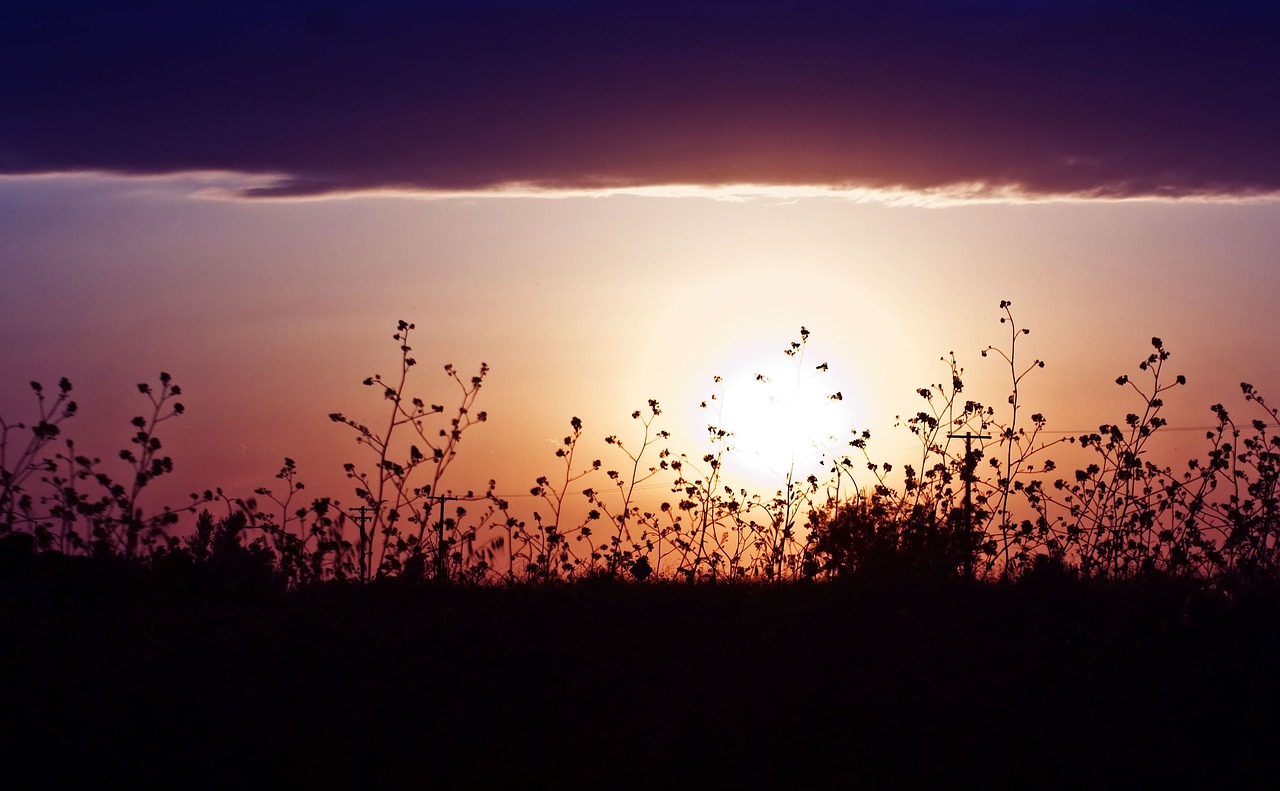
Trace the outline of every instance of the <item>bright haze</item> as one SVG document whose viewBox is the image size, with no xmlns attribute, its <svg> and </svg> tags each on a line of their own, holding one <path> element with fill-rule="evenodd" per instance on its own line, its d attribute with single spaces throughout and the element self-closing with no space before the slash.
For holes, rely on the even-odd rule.
<svg viewBox="0 0 1280 791">
<path fill-rule="evenodd" d="M 26 381 L 70 376 L 85 407 L 82 432 L 107 456 L 128 437 L 132 385 L 167 369 L 186 390 L 190 414 L 169 425 L 178 477 L 185 488 L 267 486 L 284 456 L 296 457 L 313 488 L 349 498 L 339 469 L 361 452 L 327 413 L 379 414 L 378 395 L 359 386 L 365 375 L 395 370 L 394 322 L 414 320 L 424 396 L 449 403 L 439 365 L 494 368 L 480 401 L 491 419 L 466 439 L 451 486 L 480 489 L 491 476 L 516 493 L 557 463 L 552 454 L 572 415 L 583 416 L 592 441 L 634 429 L 628 414 L 656 396 L 692 454 L 717 372 L 748 380 L 754 368 L 774 363 L 802 325 L 812 331 L 809 362 L 830 362 L 830 388 L 846 396 L 829 432 L 870 427 L 887 458 L 912 445 L 892 419 L 916 411 L 914 390 L 947 375 L 937 358 L 955 350 L 977 399 L 1003 406 L 1009 388 L 998 365 L 978 351 L 1008 341 L 996 305 L 1007 298 L 1031 333 L 1019 351 L 1049 364 L 1027 381 L 1023 403 L 1068 433 L 1122 420 L 1129 405 L 1114 378 L 1130 371 L 1160 335 L 1191 384 L 1169 402 L 1181 458 L 1199 453 L 1195 429 L 1247 379 L 1280 395 L 1274 360 L 1280 182 L 1277 11 L 1258 3 L 958 1 L 943 2 L 470 2 L 442 3 L 32 3 L 8 9 L 0 33 L 0 333 L 0 416 L 21 420 L 32 407 Z"/>
</svg>

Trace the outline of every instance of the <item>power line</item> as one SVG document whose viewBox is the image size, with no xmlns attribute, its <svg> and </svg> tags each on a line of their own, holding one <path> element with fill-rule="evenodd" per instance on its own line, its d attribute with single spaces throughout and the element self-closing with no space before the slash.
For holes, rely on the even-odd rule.
<svg viewBox="0 0 1280 791">
<path fill-rule="evenodd" d="M 1157 429 L 1153 429 L 1151 433 L 1179 432 L 1204 431 L 1216 430 L 1220 427 L 1216 425 L 1208 425 L 1204 426 L 1197 426 L 1177 427 L 1163 426 Z M 1065 435 L 1077 436 L 1098 432 L 1097 428 L 1093 429 L 1079 430 L 1040 430 L 1036 433 L 1042 434 Z"/>
</svg>

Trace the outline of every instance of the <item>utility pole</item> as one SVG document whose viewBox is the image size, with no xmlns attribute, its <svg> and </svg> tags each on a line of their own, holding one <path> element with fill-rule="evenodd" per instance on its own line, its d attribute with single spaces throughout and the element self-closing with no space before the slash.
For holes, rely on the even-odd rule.
<svg viewBox="0 0 1280 791">
<path fill-rule="evenodd" d="M 970 579 L 973 575 L 973 549 L 970 545 L 973 538 L 973 510 L 971 493 L 975 461 L 972 454 L 972 440 L 977 439 L 991 439 L 990 435 L 973 434 L 967 430 L 964 434 L 949 434 L 947 439 L 963 439 L 965 443 L 965 460 L 962 475 L 964 486 L 965 540 L 963 561 L 965 578 Z"/>
<path fill-rule="evenodd" d="M 349 510 L 353 520 L 357 523 L 360 534 L 360 570 L 362 581 L 368 581 L 372 576 L 372 571 L 369 567 L 372 561 L 373 545 L 372 537 L 365 531 L 366 524 L 378 510 L 367 506 L 360 506 Z"/>
<path fill-rule="evenodd" d="M 445 503 L 450 500 L 457 501 L 459 497 L 448 495 L 434 495 L 429 498 L 439 501 L 440 515 L 437 524 L 437 546 L 435 564 L 435 580 L 442 584 L 445 580 L 446 560 L 444 538 L 445 516 Z"/>
</svg>

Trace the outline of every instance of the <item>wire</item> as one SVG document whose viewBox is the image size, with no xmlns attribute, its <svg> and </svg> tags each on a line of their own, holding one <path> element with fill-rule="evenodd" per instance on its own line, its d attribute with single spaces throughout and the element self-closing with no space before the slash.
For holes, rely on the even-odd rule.
<svg viewBox="0 0 1280 791">
<path fill-rule="evenodd" d="M 469 497 L 457 496 L 457 500 L 474 502 L 495 499 L 542 498 L 541 495 L 527 491 L 518 493 L 497 493 L 478 495 L 473 495 Z M 671 491 L 671 484 L 657 483 L 659 484 L 646 484 L 636 485 L 632 491 L 649 491 L 661 489 Z M 581 490 L 565 491 L 565 496 L 582 494 Z M 613 491 L 613 489 L 596 489 L 598 495 Z"/>
<path fill-rule="evenodd" d="M 1199 432 L 1215 430 L 1220 426 L 1212 425 L 1205 426 L 1197 426 L 1177 427 L 1163 426 L 1157 429 L 1153 429 L 1151 433 L 1162 432 L 1188 432 L 1195 431 Z M 1078 436 L 1084 434 L 1091 434 L 1099 429 L 1089 429 L 1087 430 L 1040 430 L 1036 433 L 1042 434 L 1065 435 Z M 1122 430 L 1126 426 L 1121 426 Z"/>
</svg>

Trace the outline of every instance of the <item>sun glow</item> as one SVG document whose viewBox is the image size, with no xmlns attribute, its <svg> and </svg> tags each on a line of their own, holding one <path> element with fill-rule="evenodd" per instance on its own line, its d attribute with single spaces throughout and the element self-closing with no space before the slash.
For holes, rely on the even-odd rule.
<svg viewBox="0 0 1280 791">
<path fill-rule="evenodd" d="M 724 392 L 720 406 L 720 426 L 731 433 L 729 444 L 733 448 L 729 466 L 754 480 L 776 482 L 784 481 L 789 473 L 798 479 L 818 472 L 845 443 L 839 438 L 850 428 L 850 400 L 824 362 L 815 364 L 803 358 L 803 349 L 793 346 L 794 356 L 780 360 L 760 361 L 742 368 L 723 379 Z"/>
</svg>

